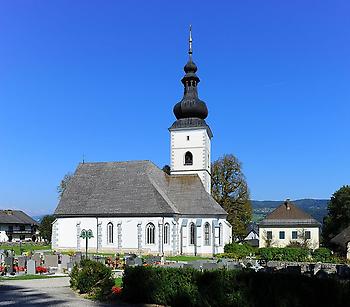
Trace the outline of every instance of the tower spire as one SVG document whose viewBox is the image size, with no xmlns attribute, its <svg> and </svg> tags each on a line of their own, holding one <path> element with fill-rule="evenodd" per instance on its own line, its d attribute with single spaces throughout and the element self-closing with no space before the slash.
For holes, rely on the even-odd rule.
<svg viewBox="0 0 350 307">
<path fill-rule="evenodd" d="M 190 25 L 189 30 L 189 52 L 188 52 L 191 58 L 193 52 L 192 49 L 192 25 Z"/>
</svg>

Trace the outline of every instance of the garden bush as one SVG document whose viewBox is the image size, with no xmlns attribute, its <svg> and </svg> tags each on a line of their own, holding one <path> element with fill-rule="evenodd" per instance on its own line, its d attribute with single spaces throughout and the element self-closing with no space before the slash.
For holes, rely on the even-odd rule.
<svg viewBox="0 0 350 307">
<path fill-rule="evenodd" d="M 265 248 L 260 248 L 258 251 L 259 258 L 269 261 L 281 261 L 300 262 L 309 261 L 310 252 L 308 249 L 300 248 L 294 248 L 288 247 L 284 248 L 268 247 L 263 247 Z"/>
<path fill-rule="evenodd" d="M 83 294 L 88 294 L 91 298 L 98 299 L 104 299 L 108 298 L 111 294 L 111 290 L 114 285 L 114 280 L 112 277 L 112 273 L 111 269 L 107 267 L 102 263 L 90 260 L 82 260 L 79 265 L 75 265 L 71 273 L 70 278 L 71 276 L 70 283 L 71 287 L 77 290 Z"/>
<path fill-rule="evenodd" d="M 237 259 L 241 259 L 253 254 L 257 251 L 257 249 L 246 243 L 241 244 L 237 243 L 231 243 L 225 245 L 224 250 L 225 254 L 229 254 L 231 259 L 232 258 Z"/>
<path fill-rule="evenodd" d="M 345 306 L 350 296 L 350 288 L 348 282 L 342 283 L 332 279 L 320 279 L 305 276 L 275 273 L 256 273 L 252 271 L 224 270 L 205 271 L 203 272 L 188 268 L 183 269 L 154 267 L 130 267 L 125 270 L 123 281 L 123 287 L 122 298 L 127 301 L 135 303 L 148 303 L 175 306 L 268 306 L 272 307 L 276 306 Z"/>
</svg>

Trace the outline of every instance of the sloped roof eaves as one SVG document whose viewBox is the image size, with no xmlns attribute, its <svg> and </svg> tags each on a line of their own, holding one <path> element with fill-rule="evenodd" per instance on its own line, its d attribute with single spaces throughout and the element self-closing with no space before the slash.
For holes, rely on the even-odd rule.
<svg viewBox="0 0 350 307">
<path fill-rule="evenodd" d="M 346 228 L 333 238 L 331 240 L 332 243 L 339 245 L 345 248 L 347 247 L 347 245 L 350 241 L 350 226 Z"/>
<path fill-rule="evenodd" d="M 4 210 L 0 210 L 0 224 L 23 224 L 38 225 L 38 223 L 33 219 L 29 216 L 23 212 L 19 210 L 10 210 L 12 211 Z M 10 212 L 10 214 L 8 213 L 6 212 Z"/>
<path fill-rule="evenodd" d="M 278 227 L 282 226 L 287 227 L 316 227 L 320 228 L 321 224 L 317 221 L 313 219 L 297 220 L 296 218 L 295 220 L 289 219 L 264 219 L 259 223 L 259 227 L 264 226 Z"/>
</svg>

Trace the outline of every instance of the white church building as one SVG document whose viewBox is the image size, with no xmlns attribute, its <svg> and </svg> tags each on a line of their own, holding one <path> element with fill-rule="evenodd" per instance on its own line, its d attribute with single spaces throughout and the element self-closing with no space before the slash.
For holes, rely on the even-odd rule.
<svg viewBox="0 0 350 307">
<path fill-rule="evenodd" d="M 192 59 L 192 39 L 190 34 L 189 60 L 184 68 L 185 75 L 181 80 L 184 86 L 184 97 L 174 107 L 175 121 L 169 129 L 171 146 L 170 161 L 170 176 L 150 161 L 107 162 L 79 164 L 60 200 L 54 214 L 56 218 L 53 224 L 52 239 L 52 248 L 56 250 L 85 250 L 85 239 L 80 237 L 82 230 L 92 230 L 93 238 L 89 239 L 89 250 L 93 252 L 109 252 L 118 253 L 131 252 L 139 254 L 168 255 L 211 255 L 224 252 L 224 245 L 232 241 L 232 226 L 226 221 L 227 213 L 211 196 L 211 144 L 212 132 L 205 120 L 208 114 L 207 105 L 198 98 L 197 86 L 200 80 L 196 74 L 197 68 Z"/>
</svg>

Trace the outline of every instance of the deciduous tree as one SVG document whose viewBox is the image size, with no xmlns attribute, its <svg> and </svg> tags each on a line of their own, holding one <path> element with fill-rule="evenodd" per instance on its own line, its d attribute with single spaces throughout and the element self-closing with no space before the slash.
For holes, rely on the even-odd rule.
<svg viewBox="0 0 350 307">
<path fill-rule="evenodd" d="M 39 228 L 40 236 L 47 242 L 51 242 L 52 230 L 52 223 L 54 222 L 55 218 L 53 215 L 47 215 L 42 218 Z"/>
<path fill-rule="evenodd" d="M 231 224 L 233 229 L 233 235 L 234 239 L 243 239 L 245 236 L 247 227 L 252 217 L 252 209 L 249 197 L 249 192 L 246 180 L 242 171 L 242 167 L 241 163 L 234 155 L 230 154 L 231 155 L 225 155 L 213 163 L 211 168 L 212 176 L 212 195 L 217 202 L 225 209 L 228 214 L 228 220 Z"/>
<path fill-rule="evenodd" d="M 72 173 L 67 173 L 63 178 L 60 183 L 58 187 L 57 186 L 57 191 L 59 195 L 59 198 L 61 198 L 64 192 L 65 191 L 70 180 L 72 179 L 73 175 Z"/>
<path fill-rule="evenodd" d="M 328 215 L 324 218 L 323 229 L 323 238 L 326 244 L 336 235 L 350 225 L 350 185 L 345 185 L 335 192 L 332 196 L 330 201 L 328 205 Z"/>
</svg>

